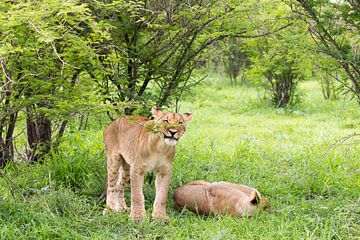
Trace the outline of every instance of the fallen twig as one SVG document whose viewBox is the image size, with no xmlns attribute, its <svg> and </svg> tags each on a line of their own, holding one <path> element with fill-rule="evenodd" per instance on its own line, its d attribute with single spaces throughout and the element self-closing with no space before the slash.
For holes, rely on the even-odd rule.
<svg viewBox="0 0 360 240">
<path fill-rule="evenodd" d="M 15 199 L 15 195 L 14 190 L 11 184 L 13 184 L 13 182 L 8 178 L 6 176 L 1 170 L 0 172 L 0 177 L 4 179 L 5 183 L 7 184 L 13 199 L 14 201 Z"/>
<path fill-rule="evenodd" d="M 356 133 L 351 133 L 353 134 L 350 134 L 341 138 L 334 143 L 330 145 L 330 146 L 325 153 L 324 153 L 322 158 L 323 158 L 327 155 L 329 151 L 333 149 L 335 147 L 340 145 L 348 140 L 353 138 L 356 137 L 360 136 L 360 134 Z"/>
</svg>

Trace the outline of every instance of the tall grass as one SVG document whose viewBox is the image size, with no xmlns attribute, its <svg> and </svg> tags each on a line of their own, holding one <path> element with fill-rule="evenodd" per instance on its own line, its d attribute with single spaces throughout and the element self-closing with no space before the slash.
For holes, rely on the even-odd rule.
<svg viewBox="0 0 360 240">
<path fill-rule="evenodd" d="M 141 224 L 130 221 L 127 212 L 105 216 L 101 214 L 103 207 L 95 205 L 95 199 L 103 190 L 106 172 L 101 130 L 85 131 L 69 134 L 57 153 L 52 153 L 46 164 L 29 166 L 24 164 L 11 165 L 1 171 L 0 184 L 0 239 L 7 239 L 357 239 L 360 235 L 360 138 L 355 137 L 340 145 L 331 145 L 339 139 L 354 132 L 360 133 L 360 108 L 356 103 L 346 100 L 331 102 L 322 99 L 319 85 L 315 82 L 305 82 L 301 87 L 304 94 L 302 103 L 289 109 L 275 110 L 264 100 L 259 100 L 262 91 L 250 86 L 230 86 L 219 83 L 212 85 L 202 85 L 195 91 L 187 95 L 181 109 L 193 112 L 194 118 L 183 138 L 178 145 L 173 167 L 173 175 L 167 207 L 171 220 L 169 225 L 163 225 L 148 218 Z M 269 199 L 269 208 L 250 217 L 239 219 L 228 217 L 209 217 L 197 216 L 189 212 L 176 212 L 172 207 L 172 193 L 180 185 L 196 179 L 203 179 L 209 181 L 228 181 L 245 184 L 255 187 Z M 155 194 L 153 182 L 147 180 L 144 189 L 147 213 L 151 212 Z"/>
</svg>

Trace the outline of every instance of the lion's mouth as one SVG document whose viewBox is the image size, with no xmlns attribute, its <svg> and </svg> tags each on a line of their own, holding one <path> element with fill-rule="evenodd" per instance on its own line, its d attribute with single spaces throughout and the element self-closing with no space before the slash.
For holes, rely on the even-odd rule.
<svg viewBox="0 0 360 240">
<path fill-rule="evenodd" d="M 170 136 L 164 135 L 164 138 L 167 139 L 174 139 L 172 140 L 178 141 L 178 138 L 174 137 L 175 136 Z"/>
<path fill-rule="evenodd" d="M 177 139 L 174 135 L 168 136 L 164 134 L 164 140 L 165 144 L 166 144 L 173 147 L 177 144 L 178 137 Z"/>
</svg>

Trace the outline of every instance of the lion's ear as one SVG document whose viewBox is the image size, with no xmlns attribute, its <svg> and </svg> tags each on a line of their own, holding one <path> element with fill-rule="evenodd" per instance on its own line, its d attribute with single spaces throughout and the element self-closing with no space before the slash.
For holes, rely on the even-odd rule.
<svg viewBox="0 0 360 240">
<path fill-rule="evenodd" d="M 260 199 L 261 199 L 259 195 L 258 195 L 256 191 L 254 191 L 250 194 L 249 199 L 250 197 L 250 202 L 254 205 L 258 205 L 260 203 Z"/>
<path fill-rule="evenodd" d="M 160 118 L 163 114 L 164 113 L 160 110 L 161 109 L 155 106 L 153 106 L 151 111 L 153 116 L 155 119 Z"/>
<path fill-rule="evenodd" d="M 183 117 L 186 123 L 187 122 L 191 122 L 192 118 L 192 113 L 185 113 L 184 112 Z"/>
</svg>

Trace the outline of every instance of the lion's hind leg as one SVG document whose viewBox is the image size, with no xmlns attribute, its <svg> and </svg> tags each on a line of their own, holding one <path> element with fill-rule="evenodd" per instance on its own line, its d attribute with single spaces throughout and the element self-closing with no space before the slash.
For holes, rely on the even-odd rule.
<svg viewBox="0 0 360 240">
<path fill-rule="evenodd" d="M 107 161 L 108 178 L 107 181 L 107 190 L 106 205 L 112 210 L 116 212 L 126 210 L 126 205 L 124 195 L 124 189 L 126 182 L 126 176 L 128 180 L 128 171 L 126 171 L 127 165 L 123 158 L 120 154 L 108 154 Z"/>
<path fill-rule="evenodd" d="M 123 164 L 120 166 L 119 171 L 119 177 L 117 183 L 117 187 L 119 191 L 120 212 L 121 211 L 127 211 L 128 208 L 127 207 L 125 199 L 125 188 L 127 183 L 128 183 L 130 175 L 130 167 L 123 158 Z"/>
</svg>

